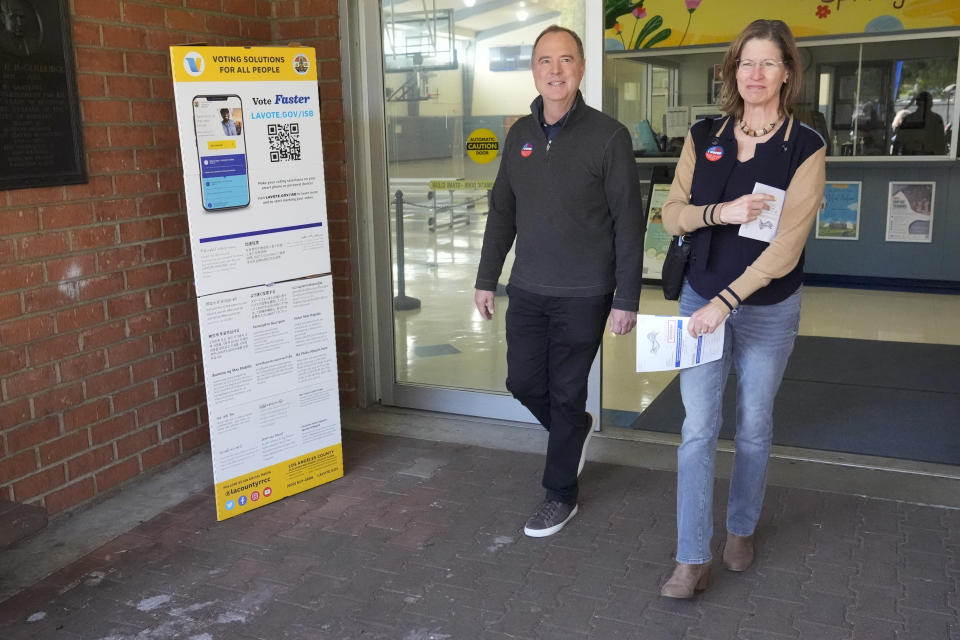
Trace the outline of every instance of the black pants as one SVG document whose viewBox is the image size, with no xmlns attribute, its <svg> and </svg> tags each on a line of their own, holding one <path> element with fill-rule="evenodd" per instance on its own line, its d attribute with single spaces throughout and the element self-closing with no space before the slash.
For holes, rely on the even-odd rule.
<svg viewBox="0 0 960 640">
<path fill-rule="evenodd" d="M 587 434 L 587 418 L 585 410 L 589 370 L 602 340 L 605 324 L 611 308 L 613 294 L 588 297 L 555 297 L 538 295 L 509 285 L 509 304 L 506 314 L 507 359 L 508 367 L 507 388 L 549 432 L 547 455 L 542 483 L 548 499 L 574 504 L 578 498 L 577 469 L 582 446 Z"/>
</svg>

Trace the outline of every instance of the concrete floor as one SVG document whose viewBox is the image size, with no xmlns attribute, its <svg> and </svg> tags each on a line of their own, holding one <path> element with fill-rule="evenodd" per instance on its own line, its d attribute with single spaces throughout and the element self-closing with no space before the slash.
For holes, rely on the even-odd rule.
<svg viewBox="0 0 960 640">
<path fill-rule="evenodd" d="M 56 521 L 42 535 L 0 555 L 0 637 L 82 640 L 344 638 L 438 639 L 443 638 L 642 638 L 727 639 L 832 638 L 922 640 L 959 638 L 960 511 L 784 486 L 785 471 L 774 472 L 758 534 L 758 562 L 748 572 L 734 575 L 717 567 L 713 586 L 691 602 L 664 601 L 656 593 L 673 566 L 675 473 L 597 461 L 636 455 L 638 461 L 669 464 L 669 445 L 633 444 L 603 436 L 594 439 L 581 482 L 581 513 L 557 536 L 534 540 L 521 535 L 522 522 L 538 502 L 544 437 L 540 430 L 423 413 L 375 410 L 344 412 L 346 477 L 222 523 L 215 522 L 208 454 L 201 454 L 73 517 Z M 715 544 L 721 540 L 725 481 L 717 483 Z M 429 440 L 371 432 L 417 430 Z M 796 476 L 809 484 L 829 473 L 821 472 Z"/>
</svg>

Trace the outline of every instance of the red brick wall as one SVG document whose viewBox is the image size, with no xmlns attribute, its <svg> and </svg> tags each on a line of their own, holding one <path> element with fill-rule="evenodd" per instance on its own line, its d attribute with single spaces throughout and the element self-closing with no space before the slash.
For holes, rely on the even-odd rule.
<svg viewBox="0 0 960 640">
<path fill-rule="evenodd" d="M 338 325 L 349 331 L 350 279 L 337 6 L 336 0 L 70 0 L 89 184 L 0 191 L 0 499 L 43 504 L 52 515 L 90 500 L 154 468 L 186 456 L 208 442 L 199 339 L 168 51 L 168 45 L 199 41 L 215 45 L 263 45 L 296 39 L 317 48 L 322 80 L 320 90 Z M 346 407 L 356 404 L 351 339 L 337 331 L 343 380 L 341 400 Z"/>
</svg>

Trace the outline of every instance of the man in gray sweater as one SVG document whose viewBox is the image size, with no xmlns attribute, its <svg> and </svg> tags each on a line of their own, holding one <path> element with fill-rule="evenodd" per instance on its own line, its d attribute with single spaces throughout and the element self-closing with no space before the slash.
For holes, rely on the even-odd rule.
<svg viewBox="0 0 960 640">
<path fill-rule="evenodd" d="M 629 132 L 622 124 L 585 104 L 578 89 L 585 69 L 582 41 L 573 31 L 554 25 L 544 30 L 535 41 L 531 67 L 539 96 L 531 104 L 531 114 L 515 122 L 506 137 L 499 170 L 493 189 L 476 283 L 475 305 L 483 317 L 490 320 L 494 312 L 494 293 L 507 253 L 516 241 L 515 259 L 508 285 L 509 304 L 506 316 L 508 389 L 549 432 L 546 462 L 542 483 L 547 495 L 525 525 L 526 536 L 545 537 L 558 532 L 577 513 L 577 479 L 594 419 L 585 411 L 589 370 L 600 345 L 608 315 L 610 331 L 623 336 L 635 327 L 641 285 L 644 225 L 638 179 Z"/>
</svg>

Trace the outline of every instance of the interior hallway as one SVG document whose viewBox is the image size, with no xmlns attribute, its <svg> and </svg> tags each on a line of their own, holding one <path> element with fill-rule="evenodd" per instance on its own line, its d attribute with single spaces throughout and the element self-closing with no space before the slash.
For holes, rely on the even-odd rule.
<svg viewBox="0 0 960 640">
<path fill-rule="evenodd" d="M 506 297 L 497 297 L 498 310 L 493 320 L 485 322 L 473 306 L 473 288 L 485 220 L 485 208 L 482 202 L 468 213 L 462 205 L 455 210 L 463 215 L 450 226 L 450 213 L 442 210 L 452 194 L 440 193 L 436 200 L 427 200 L 424 188 L 407 189 L 409 195 L 423 206 L 406 206 L 404 219 L 405 293 L 420 300 L 421 308 L 411 311 L 397 311 L 395 315 L 397 379 L 411 383 L 506 392 L 503 383 L 506 377 L 504 323 Z M 799 335 L 931 344 L 960 345 L 955 318 L 960 317 L 960 295 L 918 293 L 805 286 Z M 603 347 L 602 408 L 638 412 L 643 411 L 673 379 L 674 373 L 635 374 L 634 370 L 636 337 L 635 332 L 625 336 L 606 335 Z M 640 313 L 669 315 L 676 313 L 677 303 L 664 300 L 657 284 L 646 285 L 641 296 Z M 477 197 L 474 192 L 453 192 L 456 203 Z M 430 230 L 429 218 L 436 216 L 437 230 Z M 512 254 L 503 273 L 508 273 Z M 441 212 L 432 212 L 436 202 Z"/>
</svg>

